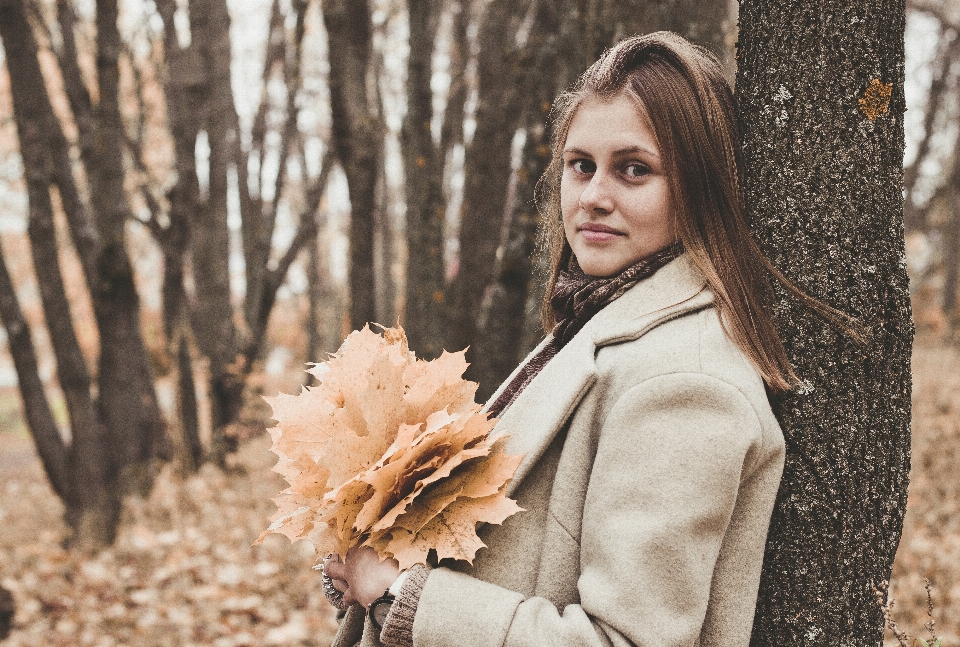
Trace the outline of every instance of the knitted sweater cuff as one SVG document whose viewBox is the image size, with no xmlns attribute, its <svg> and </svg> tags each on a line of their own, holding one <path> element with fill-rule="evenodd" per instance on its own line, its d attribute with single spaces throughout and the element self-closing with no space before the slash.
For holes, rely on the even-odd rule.
<svg viewBox="0 0 960 647">
<path fill-rule="evenodd" d="M 408 575 L 386 618 L 381 633 L 380 639 L 382 643 L 391 647 L 413 647 L 413 629 L 414 619 L 421 594 L 431 570 L 429 566 L 415 565 L 408 570 Z"/>
</svg>

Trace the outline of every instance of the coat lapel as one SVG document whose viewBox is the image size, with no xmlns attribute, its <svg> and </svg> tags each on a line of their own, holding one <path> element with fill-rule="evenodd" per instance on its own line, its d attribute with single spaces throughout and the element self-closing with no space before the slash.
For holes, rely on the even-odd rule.
<svg viewBox="0 0 960 647">
<path fill-rule="evenodd" d="M 524 457 L 507 489 L 507 495 L 511 496 L 539 459 L 596 379 L 597 375 L 595 356 L 599 347 L 638 338 L 654 327 L 667 320 L 713 305 L 713 295 L 705 286 L 705 281 L 688 254 L 684 254 L 647 279 L 642 281 L 600 311 L 540 372 L 521 393 L 499 420 L 494 433 L 510 435 L 506 452 Z M 493 402 L 518 371 L 519 367 L 487 402 Z M 524 364 L 547 343 L 545 339 L 527 358 Z"/>
<path fill-rule="evenodd" d="M 507 487 L 507 496 L 511 495 L 537 461 L 596 378 L 593 341 L 589 336 L 578 334 L 553 358 L 527 386 L 502 416 L 495 429 L 496 434 L 508 434 L 507 449 L 508 454 L 525 456 Z"/>
</svg>

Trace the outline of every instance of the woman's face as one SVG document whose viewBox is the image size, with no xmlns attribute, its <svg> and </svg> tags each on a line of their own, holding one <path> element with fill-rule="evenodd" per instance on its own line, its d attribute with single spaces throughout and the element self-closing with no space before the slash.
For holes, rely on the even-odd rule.
<svg viewBox="0 0 960 647">
<path fill-rule="evenodd" d="M 563 171 L 561 181 L 561 208 L 565 235 L 583 271 L 588 275 L 604 277 L 617 274 L 642 258 L 676 241 L 676 224 L 672 198 L 654 134 L 632 98 L 622 95 L 610 100 L 589 97 L 578 107 L 570 125 L 563 152 Z"/>
</svg>

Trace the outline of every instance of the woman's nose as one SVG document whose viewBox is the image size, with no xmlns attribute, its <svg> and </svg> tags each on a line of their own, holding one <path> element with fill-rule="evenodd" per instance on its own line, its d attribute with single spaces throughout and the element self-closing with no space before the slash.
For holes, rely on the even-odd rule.
<svg viewBox="0 0 960 647">
<path fill-rule="evenodd" d="M 598 170 L 593 175 L 581 194 L 579 202 L 582 209 L 590 213 L 608 213 L 612 211 L 614 207 L 612 195 L 609 184 L 609 178 Z"/>
</svg>

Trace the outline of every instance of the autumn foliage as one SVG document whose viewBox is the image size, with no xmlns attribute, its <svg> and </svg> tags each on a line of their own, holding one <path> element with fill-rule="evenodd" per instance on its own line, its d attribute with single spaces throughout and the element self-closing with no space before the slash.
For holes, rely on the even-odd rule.
<svg viewBox="0 0 960 647">
<path fill-rule="evenodd" d="M 342 554 L 357 544 L 371 546 L 384 558 L 395 557 L 403 568 L 425 562 L 432 548 L 438 559 L 450 558 L 471 561 L 483 544 L 476 534 L 477 522 L 500 523 L 521 509 L 504 492 L 522 458 L 504 453 L 505 436 L 490 436 L 496 420 L 488 418 L 474 401 L 477 384 L 461 379 L 467 367 L 463 352 L 445 354 L 433 361 L 416 360 L 401 329 L 385 329 L 382 337 L 366 328 L 351 333 L 329 361 L 313 365 L 308 371 L 320 381 L 319 387 L 305 387 L 300 395 L 281 394 L 269 400 L 277 426 L 269 430 L 273 440 L 272 451 L 281 458 L 274 468 L 290 485 L 275 500 L 279 510 L 258 542 L 271 532 L 283 533 L 292 541 L 307 538 L 321 556 L 331 552 Z"/>
</svg>

